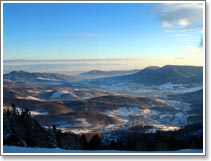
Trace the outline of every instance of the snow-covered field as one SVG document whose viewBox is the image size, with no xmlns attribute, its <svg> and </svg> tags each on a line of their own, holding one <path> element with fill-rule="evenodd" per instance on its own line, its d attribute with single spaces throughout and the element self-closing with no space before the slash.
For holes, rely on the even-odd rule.
<svg viewBox="0 0 211 161">
<path fill-rule="evenodd" d="M 156 110 L 157 104 L 150 104 L 151 108 L 141 108 L 137 106 L 132 107 L 122 106 L 117 109 L 113 110 L 108 110 L 103 113 L 120 121 L 121 123 L 118 124 L 102 125 L 93 126 L 90 121 L 83 118 L 76 118 L 74 124 L 67 121 L 59 122 L 55 122 L 59 128 L 69 131 L 71 127 L 72 132 L 77 133 L 84 133 L 89 132 L 93 130 L 111 131 L 121 129 L 126 129 L 133 126 L 139 125 L 148 126 L 146 125 L 154 126 L 161 125 L 166 126 L 157 130 L 169 129 L 173 129 L 168 127 L 174 127 L 176 128 L 187 124 L 188 112 L 190 109 L 190 104 L 173 100 L 169 100 L 166 95 L 171 93 L 183 93 L 197 90 L 203 87 L 199 84 L 191 85 L 187 85 L 167 83 L 159 86 L 155 86 L 149 87 L 133 83 L 127 85 L 122 82 L 110 84 L 112 82 L 108 82 L 104 84 L 96 84 L 100 87 L 95 90 L 88 88 L 79 87 L 63 88 L 57 89 L 52 92 L 52 90 L 48 91 L 52 93 L 49 100 L 72 100 L 92 98 L 97 96 L 101 96 L 106 95 L 110 92 L 111 92 L 116 95 L 127 95 L 130 93 L 129 95 L 142 96 L 146 97 L 149 93 L 152 96 L 156 96 L 155 101 L 159 102 L 166 105 L 171 110 L 167 111 L 160 109 L 162 110 Z M 32 111 L 32 115 L 47 115 L 47 112 Z M 27 99 L 39 99 L 28 95 Z M 90 86 L 86 84 L 88 87 Z M 113 92 L 118 92 L 114 93 Z"/>
<path fill-rule="evenodd" d="M 111 153 L 135 153 L 136 156 L 139 152 L 141 156 L 144 153 L 178 153 L 176 154 L 183 153 L 201 153 L 202 155 L 203 151 L 202 149 L 183 149 L 175 151 L 127 151 L 109 150 L 73 150 L 68 150 L 56 148 L 36 148 L 26 147 L 8 146 L 3 146 L 3 153 L 6 155 L 13 154 L 24 153 L 50 153 L 54 154 L 59 153 L 69 153 L 69 155 L 71 155 L 75 153 Z M 47 154 L 49 155 L 51 154 Z"/>
<path fill-rule="evenodd" d="M 120 107 L 114 110 L 108 110 L 104 112 L 103 113 L 107 115 L 120 121 L 120 123 L 116 124 L 112 124 L 106 125 L 100 124 L 96 126 L 92 125 L 89 121 L 84 118 L 75 118 L 75 121 L 71 126 L 70 123 L 63 122 L 58 124 L 57 125 L 65 131 L 69 131 L 71 129 L 72 132 L 77 134 L 90 132 L 95 130 L 99 130 L 104 133 L 106 134 L 116 130 L 126 130 L 132 127 L 141 125 L 142 126 L 150 126 L 153 128 L 147 132 L 155 132 L 158 130 L 166 131 L 169 130 L 177 130 L 182 126 L 186 125 L 187 123 L 188 114 L 187 113 L 189 109 L 189 104 L 180 102 L 178 101 L 166 100 L 166 103 L 165 101 L 161 99 L 157 99 L 161 102 L 163 102 L 169 105 L 170 106 L 166 108 L 174 109 L 172 111 L 170 110 L 167 112 L 165 111 L 148 108 L 149 109 L 142 109 L 139 107 L 132 107 L 128 106 Z"/>
<path fill-rule="evenodd" d="M 107 125 L 100 124 L 94 125 L 88 118 L 77 117 L 71 122 L 64 119 L 64 120 L 55 121 L 54 123 L 61 129 L 65 131 L 70 131 L 77 134 L 88 133 L 94 130 L 100 130 L 105 133 L 117 130 L 126 130 L 131 127 L 139 125 L 144 126 L 149 126 L 154 127 L 150 130 L 154 131 L 159 130 L 167 131 L 165 130 L 176 130 L 182 126 L 187 125 L 187 120 L 189 116 L 188 112 L 190 109 L 190 104 L 174 100 L 170 100 L 167 96 L 170 94 L 179 94 L 196 91 L 202 88 L 202 84 L 192 84 L 188 85 L 167 83 L 157 86 L 145 86 L 141 84 L 109 81 L 103 82 L 97 82 L 94 84 L 90 81 L 83 81 L 80 83 L 76 82 L 76 84 L 73 83 L 71 87 L 58 87 L 54 89 L 47 89 L 39 93 L 52 92 L 49 96 L 48 100 L 52 101 L 73 100 L 80 100 L 103 96 L 108 95 L 122 95 L 140 97 L 145 97 L 149 96 L 156 101 L 166 106 L 165 108 L 159 107 L 158 108 L 158 104 L 149 102 L 149 106 L 143 107 L 139 104 L 130 106 L 124 106 L 114 109 L 107 110 L 102 113 L 107 115 L 118 120 L 118 124 L 105 124 Z M 24 97 L 17 97 L 20 99 L 27 99 L 31 100 L 44 101 L 42 99 L 36 98 L 36 90 L 31 90 L 27 91 L 35 95 Z M 47 111 L 40 112 L 35 110 L 30 112 L 33 116 L 38 115 L 48 115 Z M 45 80 L 45 78 L 40 77 L 39 80 Z"/>
<path fill-rule="evenodd" d="M 101 89 L 112 92 L 123 94 L 143 96 L 156 96 L 154 97 L 160 96 L 164 96 L 172 94 L 180 94 L 184 93 L 193 92 L 199 90 L 203 88 L 203 85 L 201 84 L 187 84 L 189 85 L 181 84 L 172 84 L 171 82 L 160 85 L 146 86 L 142 84 L 133 83 L 119 82 L 114 81 L 110 80 L 105 80 L 107 81 L 98 82 L 94 84 L 92 82 L 88 82 L 88 81 L 84 84 L 84 82 L 82 83 L 87 87 L 98 89 Z"/>
<path fill-rule="evenodd" d="M 132 115 L 135 116 L 133 115 L 137 116 L 135 115 L 140 115 L 141 111 L 142 110 L 138 107 L 121 107 L 116 110 L 111 111 L 107 111 L 107 114 L 118 115 L 124 116 L 128 116 Z"/>
</svg>

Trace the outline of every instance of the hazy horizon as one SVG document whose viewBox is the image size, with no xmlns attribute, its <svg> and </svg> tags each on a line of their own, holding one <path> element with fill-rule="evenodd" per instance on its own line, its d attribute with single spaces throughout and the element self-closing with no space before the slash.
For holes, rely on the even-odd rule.
<svg viewBox="0 0 211 161">
<path fill-rule="evenodd" d="M 14 60 L 4 60 L 4 66 L 3 68 L 4 74 L 13 71 L 17 71 L 36 72 L 40 72 L 59 73 L 73 75 L 93 70 L 111 71 L 120 70 L 140 70 L 146 67 L 151 66 L 156 66 L 161 67 L 167 65 L 185 65 L 196 66 L 200 66 L 202 65 L 184 64 L 176 64 L 172 63 L 175 61 L 167 61 L 170 62 L 165 64 L 165 60 L 162 65 L 158 63 L 156 64 L 148 64 L 148 61 L 143 59 L 82 59 L 56 60 L 57 59 L 52 60 L 48 59 L 49 60 L 23 60 L 17 59 L 19 60 L 12 59 Z"/>
</svg>

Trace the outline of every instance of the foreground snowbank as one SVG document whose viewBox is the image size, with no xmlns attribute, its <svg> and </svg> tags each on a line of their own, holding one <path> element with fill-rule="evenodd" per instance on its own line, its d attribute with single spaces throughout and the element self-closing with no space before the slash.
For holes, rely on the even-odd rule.
<svg viewBox="0 0 211 161">
<path fill-rule="evenodd" d="M 203 150 L 201 149 L 184 149 L 176 151 L 142 151 L 126 151 L 108 150 L 89 150 L 91 151 L 83 150 L 68 150 L 56 148 L 36 148 L 26 147 L 8 146 L 3 146 L 3 152 L 6 153 L 203 153 Z"/>
</svg>

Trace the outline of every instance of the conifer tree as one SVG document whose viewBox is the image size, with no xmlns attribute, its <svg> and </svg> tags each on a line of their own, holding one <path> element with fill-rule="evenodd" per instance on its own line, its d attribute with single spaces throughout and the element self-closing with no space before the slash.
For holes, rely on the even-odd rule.
<svg viewBox="0 0 211 161">
<path fill-rule="evenodd" d="M 48 147 L 50 148 L 54 148 L 58 147 L 57 139 L 56 134 L 56 127 L 54 124 L 52 128 L 50 127 L 49 126 L 48 133 Z"/>
<path fill-rule="evenodd" d="M 81 147 L 81 149 L 88 150 L 89 148 L 89 143 L 88 143 L 85 135 L 83 134 L 80 139 Z"/>
<path fill-rule="evenodd" d="M 90 141 L 90 145 L 92 149 L 96 149 L 94 150 L 100 149 L 100 139 L 97 133 L 96 135 L 94 135 Z"/>
</svg>

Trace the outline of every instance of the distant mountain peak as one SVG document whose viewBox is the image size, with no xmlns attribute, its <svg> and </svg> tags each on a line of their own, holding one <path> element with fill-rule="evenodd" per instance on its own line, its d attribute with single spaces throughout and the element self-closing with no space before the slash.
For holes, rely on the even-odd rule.
<svg viewBox="0 0 211 161">
<path fill-rule="evenodd" d="M 143 68 L 146 69 L 151 69 L 152 70 L 159 69 L 161 67 L 155 66 L 150 66 Z"/>
<path fill-rule="evenodd" d="M 191 68 L 196 67 L 200 67 L 202 66 L 198 66 L 186 65 L 166 65 L 161 68 Z"/>
<path fill-rule="evenodd" d="M 159 85 L 171 82 L 173 84 L 181 84 L 198 83 L 202 83 L 203 79 L 203 68 L 198 66 L 192 66 L 172 65 L 167 65 L 165 66 L 156 68 L 152 67 L 148 67 L 136 73 L 124 76 L 121 76 L 112 78 L 112 79 L 122 81 L 126 81 L 148 85 Z"/>
<path fill-rule="evenodd" d="M 113 70 L 109 71 L 97 70 L 92 70 L 90 71 L 84 72 L 79 74 L 79 76 L 85 77 L 88 78 L 102 78 L 115 76 L 119 76 L 131 74 L 138 72 L 140 70 Z"/>
<path fill-rule="evenodd" d="M 51 81 L 55 80 L 59 81 L 58 80 L 62 81 L 79 80 L 83 80 L 80 78 L 75 76 L 71 76 L 62 74 L 52 73 L 44 73 L 34 72 L 18 71 L 12 71 L 12 72 L 5 74 L 4 73 L 4 78 L 5 80 L 18 81 L 24 82 L 27 81 L 47 81 L 48 79 L 48 81 L 52 80 Z"/>
<path fill-rule="evenodd" d="M 106 71 L 98 70 L 93 70 L 83 73 L 81 73 L 81 75 L 84 74 L 99 74 L 106 73 Z"/>
<path fill-rule="evenodd" d="M 8 74 L 25 74 L 30 72 L 22 71 L 12 71 Z"/>
</svg>

